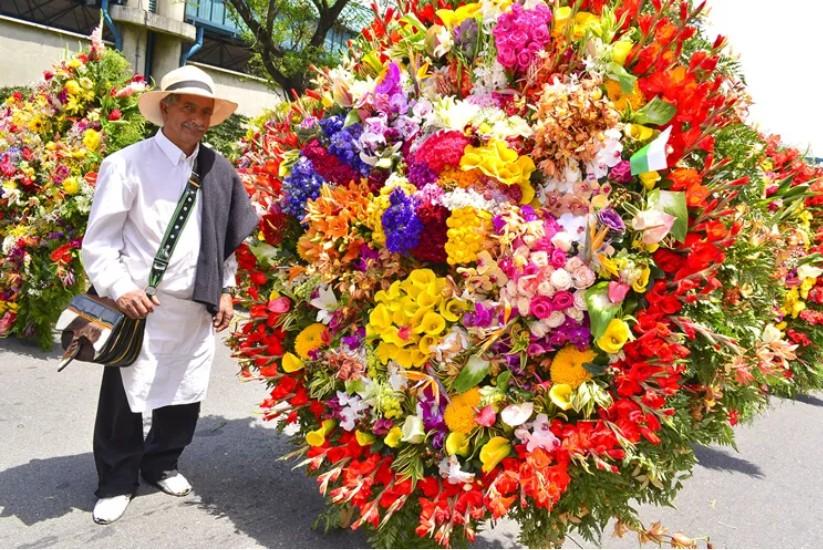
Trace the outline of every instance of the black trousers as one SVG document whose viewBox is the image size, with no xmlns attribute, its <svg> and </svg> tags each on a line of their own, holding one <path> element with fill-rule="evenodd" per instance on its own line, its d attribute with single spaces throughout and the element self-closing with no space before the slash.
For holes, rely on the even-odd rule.
<svg viewBox="0 0 823 550">
<path fill-rule="evenodd" d="M 141 473 L 146 481 L 153 483 L 176 474 L 178 459 L 185 447 L 192 441 L 200 409 L 200 403 L 169 406 L 153 410 L 151 429 L 144 440 L 142 413 L 132 413 L 129 407 L 119 368 L 105 366 L 102 380 L 94 431 L 93 448 L 98 477 L 97 497 L 102 498 L 135 493 L 139 483 L 138 478 Z"/>
</svg>

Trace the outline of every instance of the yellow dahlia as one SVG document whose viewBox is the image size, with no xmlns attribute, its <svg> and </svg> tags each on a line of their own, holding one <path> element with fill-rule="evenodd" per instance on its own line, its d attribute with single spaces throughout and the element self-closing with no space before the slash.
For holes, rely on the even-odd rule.
<svg viewBox="0 0 823 550">
<path fill-rule="evenodd" d="M 594 359 L 595 354 L 590 348 L 580 352 L 575 346 L 567 345 L 557 352 L 552 361 L 550 371 L 552 382 L 556 384 L 567 384 L 575 389 L 582 383 L 591 378 L 590 373 L 585 369 L 584 365 Z"/>
<path fill-rule="evenodd" d="M 465 434 L 471 431 L 476 425 L 475 419 L 476 409 L 479 405 L 481 396 L 479 388 L 475 387 L 463 393 L 452 397 L 444 412 L 444 420 L 450 431 Z"/>
</svg>

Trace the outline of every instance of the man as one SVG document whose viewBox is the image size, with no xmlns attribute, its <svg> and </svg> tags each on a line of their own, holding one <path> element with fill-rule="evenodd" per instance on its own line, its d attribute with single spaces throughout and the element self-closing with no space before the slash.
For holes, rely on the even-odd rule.
<svg viewBox="0 0 823 550">
<path fill-rule="evenodd" d="M 110 155 L 101 165 L 81 257 L 90 280 L 99 295 L 112 298 L 129 318 L 146 318 L 144 341 L 137 362 L 126 368 L 104 367 L 94 434 L 94 454 L 98 475 L 97 501 L 92 518 L 100 525 L 120 519 L 138 486 L 138 475 L 170 495 L 185 496 L 192 488 L 184 476 L 177 471 L 178 457 L 191 441 L 206 390 L 215 347 L 215 333 L 226 329 L 233 315 L 231 290 L 237 266 L 233 250 L 252 232 L 258 220 L 236 173 L 226 158 L 199 144 L 208 128 L 226 120 L 238 105 L 216 96 L 212 79 L 198 67 L 186 66 L 170 72 L 161 81 L 161 90 L 144 94 L 139 101 L 140 111 L 146 119 L 162 128 L 154 136 Z M 178 241 L 155 295 L 145 293 L 153 260 L 194 168 L 201 183 L 184 227 L 173 226 Z M 151 430 L 144 439 L 142 418 L 151 412 Z"/>
</svg>

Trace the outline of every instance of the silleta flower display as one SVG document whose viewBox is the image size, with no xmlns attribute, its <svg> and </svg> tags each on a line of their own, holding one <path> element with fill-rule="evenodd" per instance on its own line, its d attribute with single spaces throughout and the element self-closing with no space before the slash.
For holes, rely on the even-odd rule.
<svg viewBox="0 0 823 550">
<path fill-rule="evenodd" d="M 571 529 L 595 541 L 610 518 L 649 541 L 685 544 L 685 535 L 666 535 L 659 525 L 643 526 L 633 502 L 670 503 L 695 461 L 693 443 L 732 442 L 732 424 L 763 409 L 769 394 L 789 394 L 820 387 L 820 256 L 814 252 L 821 171 L 744 124 L 747 97 L 721 37 L 710 43 L 700 31 L 704 8 L 688 2 L 484 0 L 459 6 L 413 2 L 378 14 L 338 68 L 319 70 L 314 87 L 292 102 L 283 103 L 249 136 L 239 170 L 264 213 L 258 236 L 238 253 L 249 319 L 231 339 L 246 376 L 267 379 L 271 391 L 262 408 L 295 441 L 295 452 L 330 504 L 327 522 L 369 528 L 374 545 L 393 547 L 424 542 L 463 546 L 484 520 L 511 517 L 519 523 L 522 543 L 542 547 L 560 544 Z"/>
</svg>

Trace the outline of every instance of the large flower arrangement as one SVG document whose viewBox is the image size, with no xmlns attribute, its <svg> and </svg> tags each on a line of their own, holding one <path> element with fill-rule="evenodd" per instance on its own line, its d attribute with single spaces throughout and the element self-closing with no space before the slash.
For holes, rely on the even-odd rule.
<svg viewBox="0 0 823 550">
<path fill-rule="evenodd" d="M 458 6 L 408 3 L 398 12 L 388 10 L 352 45 L 349 60 L 336 69 L 320 71 L 314 89 L 276 111 L 249 139 L 240 168 L 263 214 L 259 234 L 238 255 L 250 318 L 231 339 L 248 375 L 266 379 L 272 391 L 263 404 L 266 418 L 278 420 L 331 505 L 327 520 L 371 529 L 375 546 L 465 545 L 483 521 L 507 516 L 520 522 L 522 541 L 531 546 L 557 545 L 571 528 L 595 540 L 610 519 L 652 541 L 690 544 L 687 539 L 641 525 L 633 502 L 670 503 L 694 464 L 693 443 L 732 443 L 732 425 L 763 408 L 770 392 L 791 393 L 821 387 L 819 308 L 823 296 L 814 211 L 820 204 L 815 172 L 799 156 L 742 124 L 746 97 L 720 39 L 708 43 L 701 33 L 702 7 L 686 1 L 483 1 Z"/>
<path fill-rule="evenodd" d="M 98 28 L 93 35 L 90 48 L 72 56 L 45 73 L 43 81 L 28 95 L 18 92 L 11 95 L 0 108 L 0 234 L 2 241 L 0 260 L 0 336 L 16 335 L 39 342 L 44 348 L 52 347 L 52 327 L 59 313 L 73 294 L 83 290 L 86 284 L 78 253 L 90 206 L 97 167 L 104 156 L 142 138 L 143 124 L 136 107 L 136 96 L 146 88 L 141 76 L 134 76 L 126 60 L 119 53 L 105 48 Z"/>
</svg>

